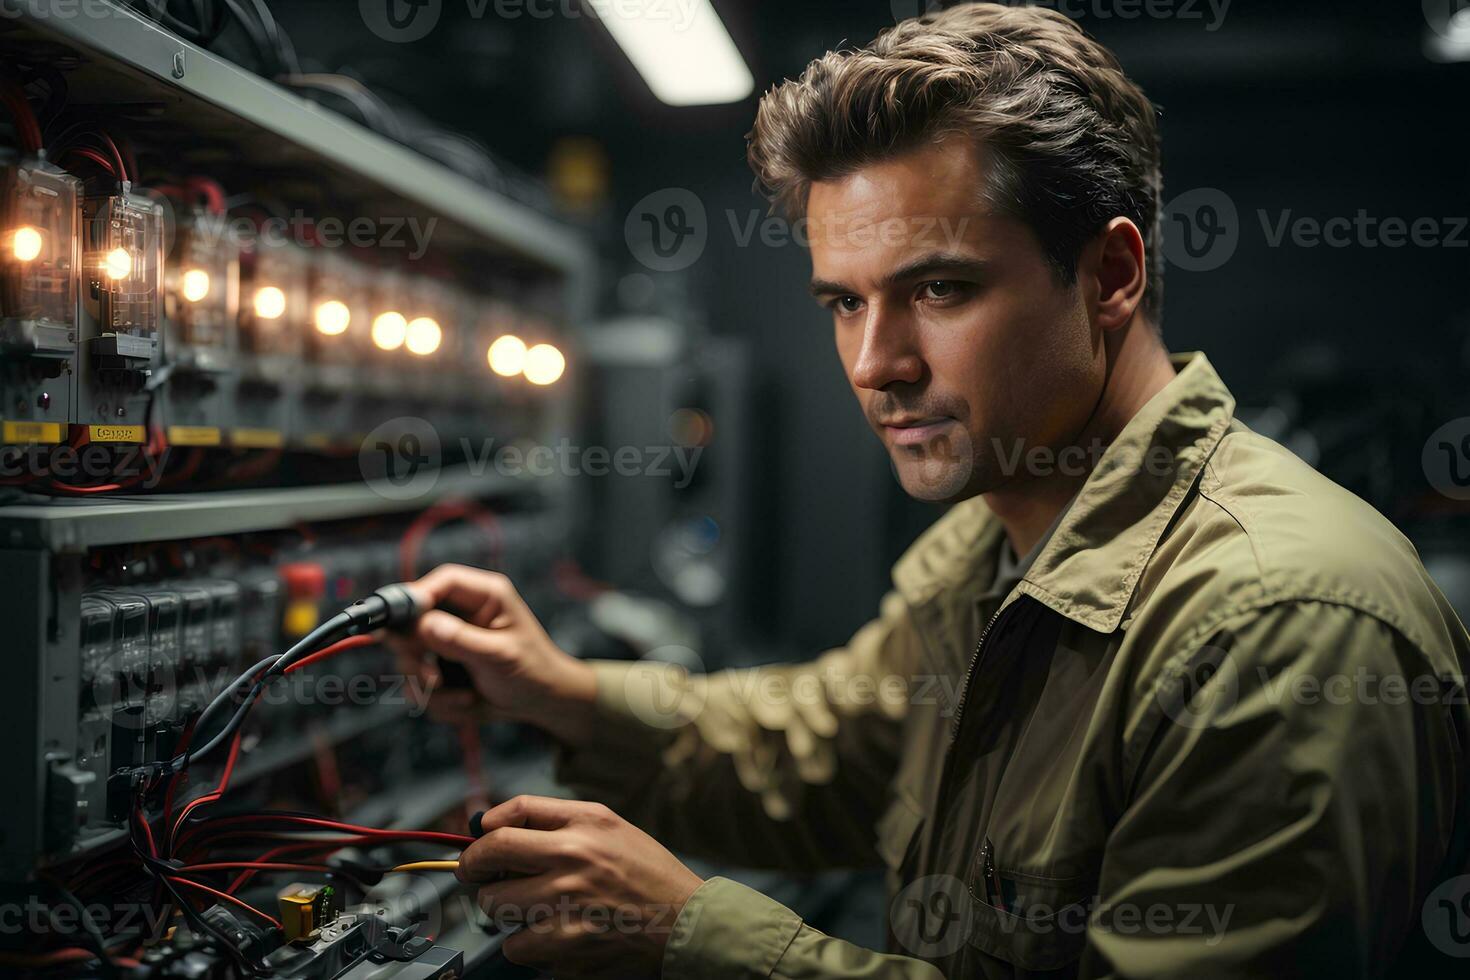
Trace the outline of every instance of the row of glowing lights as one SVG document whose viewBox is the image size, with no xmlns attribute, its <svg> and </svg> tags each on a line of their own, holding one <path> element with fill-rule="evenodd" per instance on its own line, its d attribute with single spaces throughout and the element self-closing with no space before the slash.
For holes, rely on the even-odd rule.
<svg viewBox="0 0 1470 980">
<path fill-rule="evenodd" d="M 523 375 L 534 384 L 548 385 L 558 380 L 565 371 L 565 358 L 554 345 L 540 343 L 529 347 L 518 337 L 507 334 L 498 338 L 487 350 L 487 360 L 494 373 L 507 378 Z M 422 316 L 410 320 L 399 312 L 391 311 L 377 315 L 372 324 L 370 335 L 375 346 L 386 352 L 404 348 L 417 356 L 427 356 L 438 350 L 442 341 L 442 328 L 432 317 Z M 334 299 L 317 304 L 314 315 L 315 328 L 325 336 L 337 336 L 346 332 L 352 321 L 351 309 L 344 303 Z M 262 319 L 274 320 L 285 314 L 287 303 L 286 295 L 278 287 L 266 286 L 257 290 L 254 297 L 255 314 Z M 183 284 L 185 298 L 196 303 L 208 295 L 208 274 L 196 269 L 185 274 Z"/>
<path fill-rule="evenodd" d="M 565 371 L 565 356 L 554 346 L 543 342 L 529 346 L 517 336 L 506 334 L 492 343 L 487 352 L 487 362 L 496 374 L 507 378 L 523 375 L 535 385 L 549 385 L 558 380 Z M 370 335 L 375 346 L 386 352 L 404 348 L 417 356 L 428 356 L 438 350 L 442 342 L 442 328 L 432 317 L 422 316 L 410 320 L 397 311 L 379 314 L 372 323 Z M 332 298 L 317 305 L 314 315 L 315 328 L 324 336 L 337 336 L 346 332 L 352 321 L 351 309 L 344 303 Z M 257 288 L 253 298 L 255 316 L 264 320 L 277 320 L 286 313 L 288 302 L 285 291 L 270 285 Z M 40 231 L 28 226 L 19 229 L 12 235 L 12 252 L 19 262 L 31 262 L 38 258 L 43 250 L 44 240 Z M 191 268 L 180 279 L 181 293 L 187 302 L 198 303 L 209 297 L 212 287 L 211 277 L 205 269 Z M 126 249 L 117 248 L 104 255 L 101 266 L 104 273 L 113 280 L 125 279 L 132 273 L 133 258 Z"/>
<path fill-rule="evenodd" d="M 21 226 L 11 236 L 11 250 L 14 258 L 21 263 L 30 263 L 39 258 L 44 250 L 45 241 L 42 231 L 31 226 Z M 101 261 L 101 269 L 110 279 L 121 280 L 131 276 L 133 269 L 133 256 L 127 249 L 119 247 L 112 250 L 104 255 Z"/>
</svg>

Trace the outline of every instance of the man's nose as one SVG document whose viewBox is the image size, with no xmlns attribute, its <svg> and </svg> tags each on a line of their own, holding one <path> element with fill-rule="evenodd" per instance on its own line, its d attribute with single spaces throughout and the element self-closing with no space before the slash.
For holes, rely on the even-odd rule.
<svg viewBox="0 0 1470 980">
<path fill-rule="evenodd" d="M 884 310 L 876 304 L 871 306 L 862 328 L 859 350 L 852 369 L 852 383 L 858 387 L 873 390 L 881 390 L 894 383 L 917 383 L 923 375 L 924 366 L 911 325 L 901 313 Z"/>
</svg>

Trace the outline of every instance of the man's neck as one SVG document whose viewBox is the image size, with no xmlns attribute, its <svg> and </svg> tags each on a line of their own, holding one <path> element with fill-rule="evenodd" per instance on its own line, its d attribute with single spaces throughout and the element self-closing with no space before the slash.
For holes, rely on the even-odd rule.
<svg viewBox="0 0 1470 980">
<path fill-rule="evenodd" d="M 1094 412 L 1071 445 L 1081 448 L 1087 471 L 1063 473 L 1057 467 L 1050 473 L 1009 481 L 1005 486 L 984 495 L 988 507 L 998 517 L 1017 556 L 1027 556 L 1086 480 L 1098 456 L 1090 448 L 1110 445 L 1145 404 L 1174 378 L 1176 373 L 1166 350 L 1151 326 L 1141 319 L 1105 338 L 1110 368 Z"/>
</svg>

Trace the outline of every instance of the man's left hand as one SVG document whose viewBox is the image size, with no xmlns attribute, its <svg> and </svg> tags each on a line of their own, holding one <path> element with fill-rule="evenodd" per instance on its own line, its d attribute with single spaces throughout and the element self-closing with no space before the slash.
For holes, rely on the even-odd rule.
<svg viewBox="0 0 1470 980">
<path fill-rule="evenodd" d="M 481 884 L 479 904 L 501 930 L 521 927 L 506 939 L 502 950 L 512 962 L 547 970 L 558 978 L 591 976 L 658 977 L 666 944 L 685 901 L 704 882 L 655 840 L 600 804 L 522 795 L 487 812 L 481 820 L 485 835 L 461 854 L 458 876 L 463 881 Z"/>
</svg>

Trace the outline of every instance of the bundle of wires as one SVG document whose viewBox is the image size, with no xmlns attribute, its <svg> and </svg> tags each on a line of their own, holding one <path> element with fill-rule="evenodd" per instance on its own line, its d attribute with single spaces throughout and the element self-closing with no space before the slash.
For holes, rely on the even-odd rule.
<svg viewBox="0 0 1470 980">
<path fill-rule="evenodd" d="M 414 843 L 461 849 L 474 841 L 470 836 L 423 830 L 385 830 L 288 811 L 262 811 L 205 818 L 204 812 L 225 795 L 241 754 L 243 721 L 270 681 L 376 640 L 367 633 L 395 614 L 382 589 L 323 623 L 284 653 L 262 659 L 220 692 L 185 732 L 178 753 L 166 763 L 136 770 L 129 825 L 134 861 L 157 886 L 159 897 L 178 909 L 196 931 L 214 939 L 242 976 L 267 976 L 268 968 L 252 959 L 190 903 L 189 896 L 238 910 L 277 930 L 281 922 L 236 894 L 258 873 L 311 872 L 340 877 L 366 889 L 361 878 L 401 872 L 452 871 L 458 866 L 454 860 L 416 861 L 380 868 L 334 865 L 325 862 L 343 848 Z M 192 800 L 174 818 L 173 803 L 180 781 L 190 768 L 228 744 L 222 775 L 212 790 Z M 274 846 L 251 858 L 217 858 L 210 853 L 222 844 L 244 845 L 270 841 Z M 156 834 L 145 813 L 146 800 L 167 779 L 161 835 Z M 197 747 L 193 744 L 198 734 L 210 732 L 226 704 L 244 692 L 235 711 Z M 101 866 L 96 874 L 134 865 L 124 861 Z M 104 968 L 112 966 L 102 948 Z"/>
</svg>

